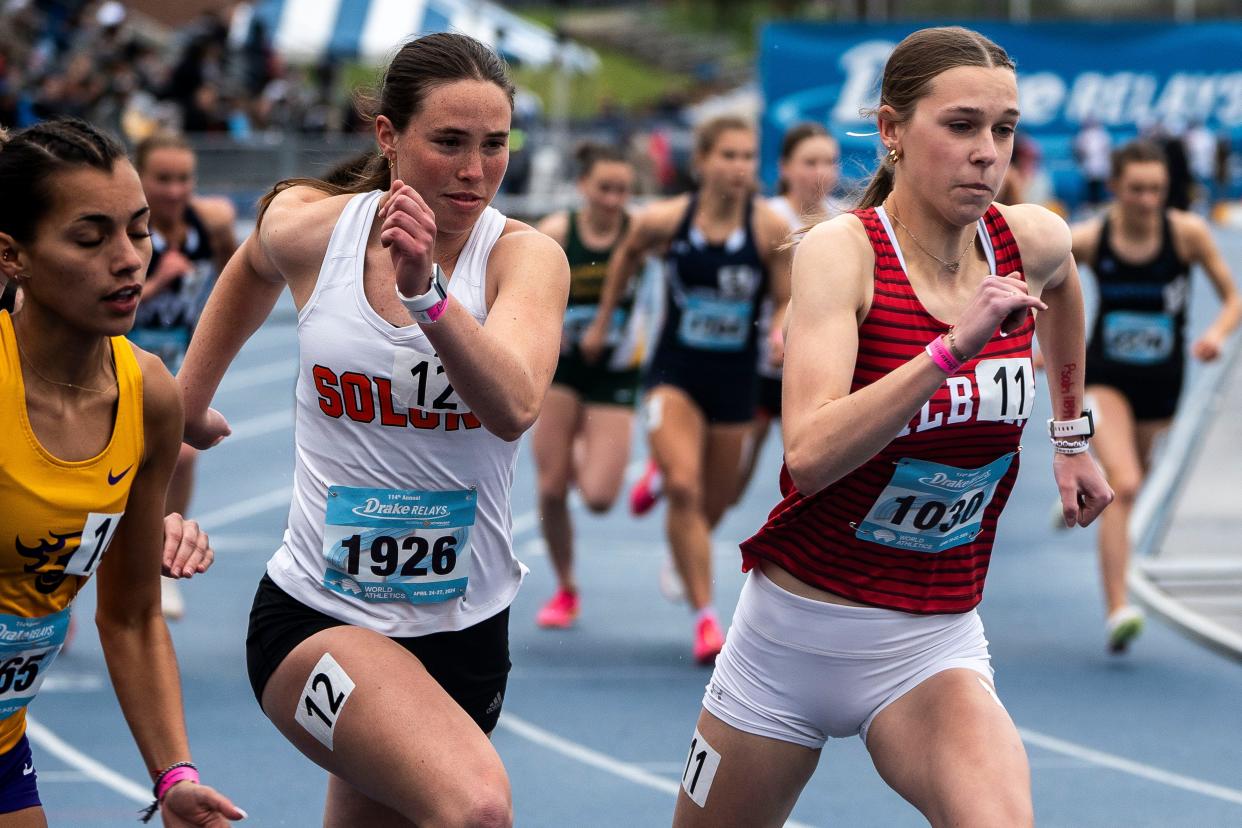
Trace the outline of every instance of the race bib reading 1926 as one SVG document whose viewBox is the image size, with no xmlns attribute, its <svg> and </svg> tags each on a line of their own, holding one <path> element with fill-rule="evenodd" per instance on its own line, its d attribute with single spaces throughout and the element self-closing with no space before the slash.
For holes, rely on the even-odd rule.
<svg viewBox="0 0 1242 828">
<path fill-rule="evenodd" d="M 459 598 L 466 592 L 471 559 L 470 532 L 476 518 L 477 492 L 473 489 L 446 491 L 396 490 L 333 486 L 329 487 L 322 549 L 326 563 L 323 585 L 329 590 L 370 602 L 433 603 Z"/>
</svg>

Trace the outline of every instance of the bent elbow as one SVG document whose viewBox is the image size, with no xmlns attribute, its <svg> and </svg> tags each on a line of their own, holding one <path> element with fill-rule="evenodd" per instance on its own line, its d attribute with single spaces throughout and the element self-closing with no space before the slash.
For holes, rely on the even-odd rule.
<svg viewBox="0 0 1242 828">
<path fill-rule="evenodd" d="M 538 416 L 538 408 L 531 406 L 509 411 L 491 421 L 484 421 L 485 427 L 497 437 L 507 442 L 515 442 L 527 431 L 533 426 Z"/>
<path fill-rule="evenodd" d="M 818 492 L 827 485 L 815 463 L 804 448 L 792 445 L 786 450 L 785 459 L 786 469 L 790 478 L 798 492 L 804 496 L 809 496 Z"/>
</svg>

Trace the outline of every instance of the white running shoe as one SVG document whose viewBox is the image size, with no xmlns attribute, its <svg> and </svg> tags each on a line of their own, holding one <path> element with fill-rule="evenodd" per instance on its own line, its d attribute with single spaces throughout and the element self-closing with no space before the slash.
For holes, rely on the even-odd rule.
<svg viewBox="0 0 1242 828">
<path fill-rule="evenodd" d="M 1145 622 L 1145 617 L 1142 611 L 1135 607 L 1127 605 L 1120 608 L 1109 615 L 1106 624 L 1109 652 L 1116 654 L 1121 654 L 1127 651 L 1130 644 L 1142 632 Z"/>
<path fill-rule="evenodd" d="M 177 579 L 161 576 L 161 604 L 163 616 L 169 621 L 178 621 L 185 615 L 185 605 Z"/>
<path fill-rule="evenodd" d="M 671 603 L 683 603 L 686 599 L 684 585 L 671 557 L 666 557 L 662 563 L 659 575 L 659 585 L 661 593 L 665 599 Z"/>
</svg>

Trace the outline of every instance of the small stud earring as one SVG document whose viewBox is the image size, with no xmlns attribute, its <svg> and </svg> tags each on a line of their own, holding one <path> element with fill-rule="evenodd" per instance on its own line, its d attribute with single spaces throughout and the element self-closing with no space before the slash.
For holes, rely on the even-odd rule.
<svg viewBox="0 0 1242 828">
<path fill-rule="evenodd" d="M 887 154 L 886 158 L 889 163 L 895 165 L 900 159 L 899 154 L 895 148 L 890 148 Z"/>
</svg>

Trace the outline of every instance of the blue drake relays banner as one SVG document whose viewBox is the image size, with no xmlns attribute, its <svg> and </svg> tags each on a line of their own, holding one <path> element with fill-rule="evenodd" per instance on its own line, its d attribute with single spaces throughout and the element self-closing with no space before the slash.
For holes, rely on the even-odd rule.
<svg viewBox="0 0 1242 828">
<path fill-rule="evenodd" d="M 1017 61 L 1021 117 L 1019 129 L 1038 142 L 1059 190 L 1075 186 L 1071 142 L 1084 120 L 1092 116 L 1112 132 L 1115 140 L 1125 140 L 1146 124 L 1203 121 L 1212 132 L 1242 133 L 1242 62 L 1238 58 L 1242 24 L 1226 23 L 1171 25 L 1074 23 L 1023 25 L 996 23 L 967 24 L 1000 44 Z M 883 64 L 898 41 L 925 24 L 892 25 L 779 23 L 764 27 L 759 69 L 766 109 L 763 118 L 763 178 L 774 182 L 781 135 L 789 126 L 807 120 L 825 124 L 842 141 L 846 177 L 857 178 L 873 166 L 878 139 L 847 137 L 846 130 L 870 131 L 858 110 L 876 105 Z"/>
</svg>

